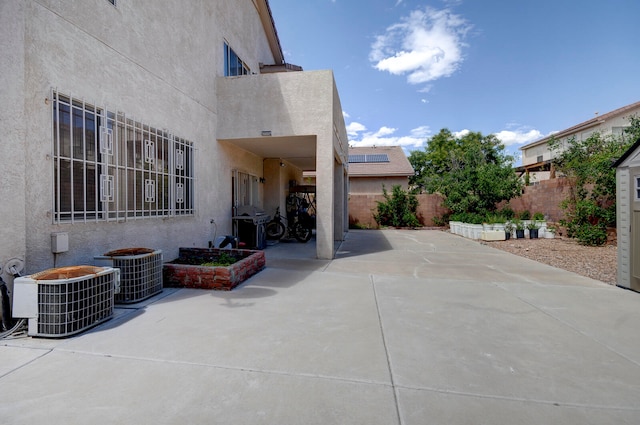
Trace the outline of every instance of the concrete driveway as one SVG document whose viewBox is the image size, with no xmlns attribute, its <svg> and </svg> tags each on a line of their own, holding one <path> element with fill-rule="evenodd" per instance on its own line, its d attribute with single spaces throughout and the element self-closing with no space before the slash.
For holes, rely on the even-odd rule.
<svg viewBox="0 0 640 425">
<path fill-rule="evenodd" d="M 441 231 L 350 231 L 333 261 L 315 260 L 313 244 L 283 243 L 267 248 L 267 268 L 232 292 L 167 289 L 160 295 L 138 305 L 119 307 L 115 318 L 81 335 L 61 340 L 26 338 L 0 341 L 0 422 L 8 424 L 397 424 L 640 424 L 640 295 L 513 255 Z"/>
</svg>

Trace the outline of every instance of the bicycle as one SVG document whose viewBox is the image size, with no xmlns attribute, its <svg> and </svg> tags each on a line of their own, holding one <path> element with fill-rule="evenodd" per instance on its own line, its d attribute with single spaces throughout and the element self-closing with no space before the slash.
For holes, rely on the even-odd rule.
<svg viewBox="0 0 640 425">
<path fill-rule="evenodd" d="M 286 229 L 283 218 L 281 216 L 279 207 L 277 207 L 274 216 L 271 221 L 268 222 L 266 228 L 266 233 L 267 239 L 274 240 L 279 240 L 284 236 Z"/>
<path fill-rule="evenodd" d="M 273 219 L 267 223 L 266 230 L 266 235 L 269 240 L 279 240 L 285 237 L 285 233 L 289 238 L 293 237 L 300 242 L 305 243 L 311 239 L 312 235 L 312 231 L 311 220 L 306 217 L 310 217 L 303 204 L 292 213 L 290 219 L 287 221 L 281 216 L 279 208 L 277 206 Z"/>
</svg>

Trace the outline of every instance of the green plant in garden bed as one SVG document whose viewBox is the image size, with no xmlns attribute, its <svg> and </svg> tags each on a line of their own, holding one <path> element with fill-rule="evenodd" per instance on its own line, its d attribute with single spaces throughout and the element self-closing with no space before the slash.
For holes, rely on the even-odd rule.
<svg viewBox="0 0 640 425">
<path fill-rule="evenodd" d="M 217 260 L 205 262 L 201 263 L 202 266 L 212 267 L 217 266 L 228 266 L 238 261 L 236 258 L 228 254 L 223 252 L 218 256 Z"/>
<path fill-rule="evenodd" d="M 526 227 L 529 230 L 538 230 L 540 226 L 538 222 L 535 220 L 533 220 L 527 224 Z"/>
</svg>

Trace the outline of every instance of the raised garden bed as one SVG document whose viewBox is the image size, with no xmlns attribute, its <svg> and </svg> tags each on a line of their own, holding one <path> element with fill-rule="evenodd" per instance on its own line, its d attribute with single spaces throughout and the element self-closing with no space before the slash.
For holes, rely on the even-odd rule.
<svg viewBox="0 0 640 425">
<path fill-rule="evenodd" d="M 179 258 L 163 264 L 163 279 L 165 287 L 193 288 L 223 290 L 230 290 L 260 271 L 266 266 L 265 252 L 258 250 L 205 248 L 179 248 Z M 236 261 L 229 265 L 212 265 L 219 264 L 221 259 L 225 260 L 232 256 Z M 222 264 L 229 264 L 224 260 Z"/>
</svg>

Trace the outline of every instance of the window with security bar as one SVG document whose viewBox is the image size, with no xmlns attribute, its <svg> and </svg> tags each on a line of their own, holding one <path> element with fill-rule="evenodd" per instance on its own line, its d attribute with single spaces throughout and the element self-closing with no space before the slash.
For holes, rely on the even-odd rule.
<svg viewBox="0 0 640 425">
<path fill-rule="evenodd" d="M 193 143 L 128 117 L 122 112 L 112 112 L 54 92 L 53 96 L 54 223 L 170 216 L 194 214 L 194 188 Z"/>
</svg>

